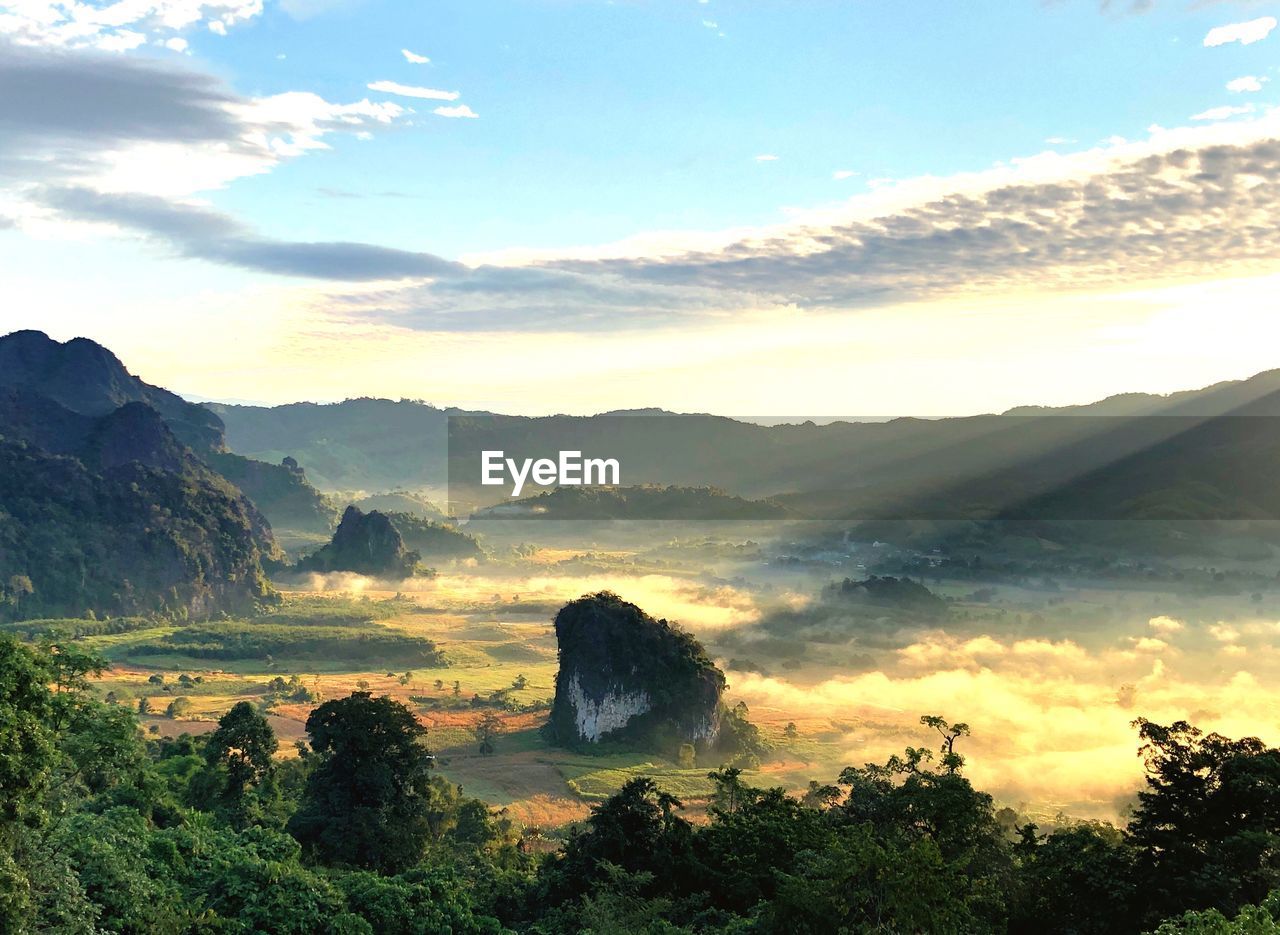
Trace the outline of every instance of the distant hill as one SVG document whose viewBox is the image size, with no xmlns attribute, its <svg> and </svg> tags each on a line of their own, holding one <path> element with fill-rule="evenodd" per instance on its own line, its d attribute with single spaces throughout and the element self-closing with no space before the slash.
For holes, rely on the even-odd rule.
<svg viewBox="0 0 1280 935">
<path fill-rule="evenodd" d="M 473 519 L 621 520 L 752 520 L 785 518 L 793 514 L 776 502 L 765 500 L 748 500 L 712 487 L 636 486 L 632 487 L 561 487 L 537 495 L 484 509 L 473 515 Z"/>
<path fill-rule="evenodd" d="M 648 409 L 591 416 L 514 417 L 444 410 L 413 402 L 364 399 L 324 406 L 214 407 L 228 422 L 228 440 L 238 452 L 274 457 L 289 446 L 305 452 L 308 467 L 346 488 L 448 486 L 453 502 L 472 504 L 485 517 L 513 512 L 499 488 L 479 485 L 481 451 L 501 450 L 520 457 L 547 457 L 562 449 L 619 460 L 623 487 L 717 488 L 745 501 L 771 503 L 779 516 L 851 520 L 1242 518 L 1277 518 L 1280 508 L 1264 487 L 1271 464 L 1271 424 L 1280 414 L 1280 370 L 1165 396 L 1129 393 L 1086 405 L 1056 408 L 1030 407 L 962 418 L 761 425 L 710 415 L 677 415 Z M 543 517 L 614 518 L 640 509 L 598 489 L 571 494 L 529 488 L 528 503 Z M 1196 448 L 1210 441 L 1214 457 Z"/>
<path fill-rule="evenodd" d="M 452 526 L 405 513 L 387 512 L 386 516 L 401 536 L 407 549 L 417 552 L 425 560 L 454 560 L 476 558 L 483 554 L 479 544 L 474 537 Z"/>
<path fill-rule="evenodd" d="M 275 407 L 205 404 L 225 424 L 227 444 L 236 452 L 265 461 L 276 462 L 290 454 L 306 467 L 312 482 L 327 491 L 357 490 L 376 491 L 444 484 L 448 411 L 416 402 L 361 398 L 334 404 L 297 403 Z"/>
<path fill-rule="evenodd" d="M 365 511 L 378 510 L 382 512 L 404 514 L 427 520 L 441 521 L 445 519 L 445 513 L 430 500 L 418 494 L 402 490 L 393 490 L 387 492 L 371 494 L 354 498 L 349 502 Z"/>
</svg>

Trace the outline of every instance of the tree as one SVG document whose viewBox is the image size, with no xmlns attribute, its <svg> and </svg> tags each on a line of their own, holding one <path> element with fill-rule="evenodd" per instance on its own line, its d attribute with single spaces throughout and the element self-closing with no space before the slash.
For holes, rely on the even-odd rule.
<svg viewBox="0 0 1280 935">
<path fill-rule="evenodd" d="M 180 696 L 169 703 L 166 709 L 166 716 L 172 719 L 182 717 L 189 713 L 193 706 L 189 698 L 184 696 Z"/>
<path fill-rule="evenodd" d="M 274 731 L 264 716 L 248 702 L 242 701 L 233 706 L 218 722 L 218 727 L 207 736 L 204 753 L 207 766 L 222 779 L 221 787 L 216 794 L 220 803 L 230 814 L 234 824 L 241 824 L 246 817 L 246 798 L 250 790 L 269 776 L 273 768 L 273 760 L 278 744 Z"/>
<path fill-rule="evenodd" d="M 0 833 L 4 830 L 3 823 L 14 820 L 33 804 L 34 796 L 47 785 L 54 762 L 54 736 L 50 726 L 55 709 L 48 687 L 51 674 L 45 660 L 9 637 L 0 640 L 0 790 Z"/>
<path fill-rule="evenodd" d="M 920 723 L 937 731 L 942 738 L 940 750 L 942 757 L 940 762 L 944 770 L 949 774 L 956 774 L 964 763 L 964 758 L 954 750 L 955 741 L 962 736 L 970 735 L 970 727 L 964 723 L 949 724 L 943 717 L 926 715 L 920 718 Z"/>
<path fill-rule="evenodd" d="M 368 692 L 357 692 L 346 698 L 324 702 L 311 713 L 306 725 L 312 750 L 319 761 L 308 778 L 301 806 L 288 823 L 288 829 L 312 857 L 326 863 L 393 872 L 415 864 L 432 834 L 433 793 L 431 772 L 433 759 L 425 744 L 426 731 L 407 707 L 387 697 L 373 698 Z"/>
<path fill-rule="evenodd" d="M 150 698 L 144 697 L 139 698 L 137 706 L 137 713 L 144 716 L 150 714 L 151 710 Z"/>
<path fill-rule="evenodd" d="M 483 755 L 492 755 L 495 751 L 495 739 L 503 730 L 503 723 L 494 711 L 487 711 L 477 724 L 474 733 L 479 745 L 479 752 Z"/>
<path fill-rule="evenodd" d="M 452 691 L 454 696 L 461 696 L 461 686 L 460 681 L 455 680 Z"/>
<path fill-rule="evenodd" d="M 24 574 L 15 574 L 10 577 L 8 584 L 8 596 L 14 607 L 15 616 L 20 616 L 22 601 L 35 593 L 34 585 L 30 577 Z"/>
<path fill-rule="evenodd" d="M 517 675 L 512 684 L 513 689 L 518 690 L 523 690 L 528 686 L 529 682 L 526 676 L 522 673 Z"/>
<path fill-rule="evenodd" d="M 787 723 L 784 729 L 784 737 L 791 742 L 798 738 L 799 734 L 797 726 L 794 721 L 792 721 Z"/>
<path fill-rule="evenodd" d="M 399 677 L 399 684 L 402 686 L 407 686 L 413 678 L 413 674 L 412 671 L 406 671 L 403 675 Z"/>
<path fill-rule="evenodd" d="M 1149 906 L 1145 921 L 1152 924 L 1189 909 L 1214 907 L 1231 916 L 1245 905 L 1259 903 L 1272 890 L 1280 887 L 1280 869 L 1274 856 L 1280 849 L 1280 750 L 1267 747 L 1259 738 L 1230 739 L 1216 733 L 1204 734 L 1183 720 L 1164 726 L 1139 718 L 1140 751 L 1146 771 L 1146 789 L 1142 791 L 1128 828 L 1130 841 L 1143 851 L 1139 860 Z"/>
</svg>

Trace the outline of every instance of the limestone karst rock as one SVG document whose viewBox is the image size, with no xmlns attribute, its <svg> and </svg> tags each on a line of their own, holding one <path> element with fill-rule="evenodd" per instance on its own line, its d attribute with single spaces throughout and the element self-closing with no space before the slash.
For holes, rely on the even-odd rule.
<svg viewBox="0 0 1280 935">
<path fill-rule="evenodd" d="M 407 550 L 400 534 L 387 516 L 377 511 L 365 513 L 353 505 L 347 507 L 330 543 L 300 561 L 297 566 L 299 571 L 331 572 L 343 571 L 388 578 L 408 578 L 418 572 L 420 556 L 417 552 Z"/>
<path fill-rule="evenodd" d="M 709 659 L 700 643 L 692 636 L 607 591 L 573 600 L 559 611 L 555 620 L 560 662 L 548 731 L 553 741 L 568 746 L 592 745 L 609 739 L 657 749 L 689 742 L 702 749 L 713 746 L 719 737 L 721 697 L 725 686 L 724 674 Z"/>
</svg>

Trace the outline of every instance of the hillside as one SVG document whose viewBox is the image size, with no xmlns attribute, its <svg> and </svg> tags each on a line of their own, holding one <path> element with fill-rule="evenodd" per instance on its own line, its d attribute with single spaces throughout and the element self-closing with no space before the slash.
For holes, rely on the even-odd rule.
<svg viewBox="0 0 1280 935">
<path fill-rule="evenodd" d="M 191 449 L 206 466 L 240 489 L 275 527 L 327 533 L 337 519 L 337 510 L 312 487 L 303 473 L 285 468 L 276 457 L 273 464 L 253 461 L 227 450 L 224 425 L 218 416 L 205 407 L 190 403 L 170 391 L 150 385 L 131 374 L 113 352 L 83 337 L 59 343 L 41 332 L 28 329 L 0 337 L 0 393 L 49 399 L 72 413 L 88 416 L 103 416 L 128 403 L 143 403 L 158 414 L 177 440 Z"/>
<path fill-rule="evenodd" d="M 0 421 L 0 582 L 6 582 L 0 614 L 10 617 L 149 614 L 155 613 L 205 617 L 220 611 L 250 611 L 272 596 L 259 561 L 275 551 L 269 528 L 239 491 L 208 469 L 176 440 L 156 412 L 136 401 L 100 417 L 81 416 L 43 399 L 38 408 L 53 419 L 40 425 L 40 442 L 24 439 L 23 426 L 15 419 Z"/>
</svg>

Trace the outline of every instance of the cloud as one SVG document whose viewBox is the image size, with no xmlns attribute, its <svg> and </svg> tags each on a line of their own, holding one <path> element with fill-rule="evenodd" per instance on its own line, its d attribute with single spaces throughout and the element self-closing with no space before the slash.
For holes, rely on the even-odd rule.
<svg viewBox="0 0 1280 935">
<path fill-rule="evenodd" d="M 1254 76 L 1243 76 L 1227 82 L 1226 86 L 1226 90 L 1233 93 L 1239 93 L 1260 92 L 1262 89 L 1263 82 L 1267 80 L 1265 77 L 1261 78 Z"/>
<path fill-rule="evenodd" d="M 835 170 L 832 176 L 834 180 L 846 180 L 860 175 L 859 172 L 851 170 Z"/>
<path fill-rule="evenodd" d="M 388 80 L 380 80 L 368 83 L 367 88 L 374 91 L 418 99 L 454 101 L 460 97 L 460 93 L 455 91 L 448 91 L 408 85 Z"/>
<path fill-rule="evenodd" d="M 464 272 L 459 265 L 432 255 L 360 243 L 334 242 L 288 242 L 260 236 L 229 216 L 200 205 L 177 203 L 153 196 L 134 194 L 106 194 L 83 188 L 46 188 L 39 193 L 40 202 L 70 220 L 113 225 L 172 247 L 180 256 L 276 275 L 356 282 L 455 275 Z"/>
<path fill-rule="evenodd" d="M 430 62 L 430 58 L 413 52 L 408 49 L 402 49 L 401 52 L 406 61 L 412 64 L 426 64 Z"/>
<path fill-rule="evenodd" d="M 1245 45 L 1255 43 L 1264 39 L 1275 29 L 1277 22 L 1276 17 L 1264 16 L 1253 20 L 1225 25 L 1211 29 L 1204 38 L 1203 43 L 1204 47 L 1215 47 L 1235 42 Z"/>
<path fill-rule="evenodd" d="M 754 157 L 754 161 L 761 163 L 778 161 L 779 157 L 775 154 L 758 154 Z"/>
<path fill-rule="evenodd" d="M 472 110 L 468 105 L 463 104 L 455 106 L 442 106 L 434 108 L 432 112 L 436 115 L 447 118 L 478 118 L 479 115 Z"/>
<path fill-rule="evenodd" d="M 1069 155 L 1043 154 L 977 174 L 889 183 L 774 228 L 701 234 L 654 235 L 636 242 L 573 250 L 514 253 L 472 258 L 478 268 L 467 278 L 343 299 L 347 313 L 426 330 L 529 328 L 592 331 L 601 327 L 642 329 L 693 319 L 718 320 L 866 309 L 931 300 L 1138 287 L 1153 282 L 1276 271 L 1280 266 L 1280 115 L 1270 114 L 1250 121 L 1162 131 L 1145 141 L 1110 145 Z"/>
<path fill-rule="evenodd" d="M 203 25 L 224 35 L 229 28 L 259 16 L 263 13 L 263 0 L 117 0 L 105 3 L 67 2 L 10 2 L 0 7 L 0 35 L 21 46 L 59 47 L 71 49 L 94 48 L 104 51 L 121 52 L 139 47 L 150 39 L 161 40 L 172 37 L 176 33 Z"/>
<path fill-rule="evenodd" d="M 1219 121 L 1254 112 L 1253 104 L 1233 105 L 1215 107 L 1193 115 L 1190 119 L 1201 121 Z"/>
<path fill-rule="evenodd" d="M 219 187 L 234 179 L 266 172 L 284 160 L 327 145 L 323 138 L 335 132 L 358 132 L 389 123 L 406 113 L 400 105 L 388 102 L 333 103 L 307 92 L 290 92 L 263 98 L 245 98 L 233 93 L 215 77 L 174 62 L 115 56 L 96 51 L 26 48 L 0 43 L 0 85 L 8 92 L 0 96 L 0 187 L 19 188 L 26 183 L 74 184 L 108 190 L 177 195 Z"/>
<path fill-rule="evenodd" d="M 1161 634 L 1171 634 L 1179 632 L 1183 630 L 1185 626 L 1182 622 L 1174 618 L 1163 615 L 1151 618 L 1148 622 L 1148 626 L 1154 631 Z"/>
</svg>

